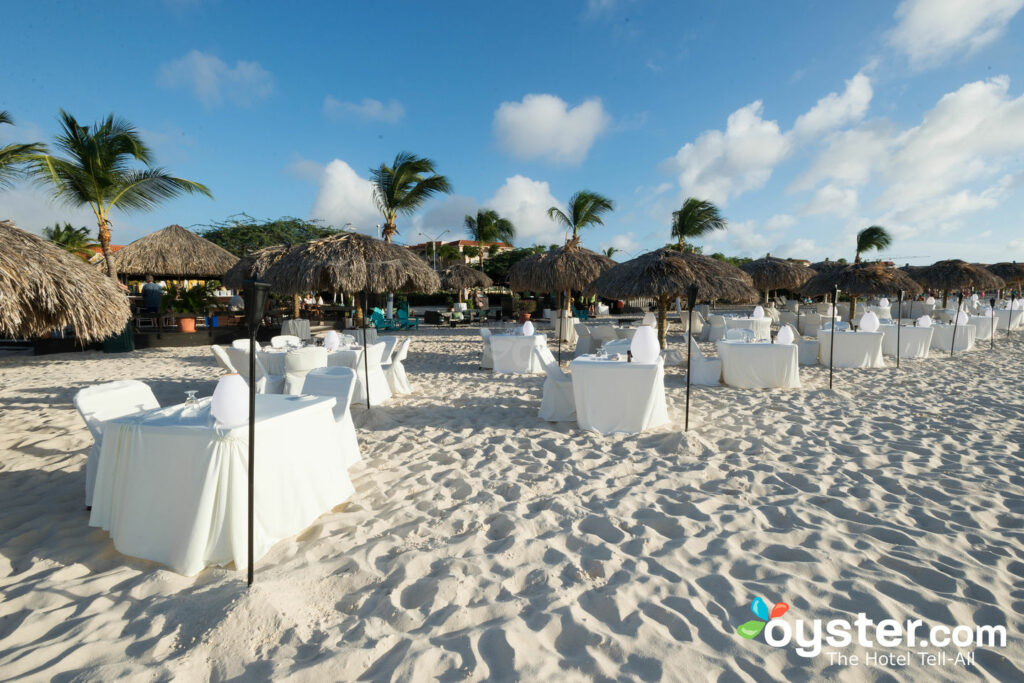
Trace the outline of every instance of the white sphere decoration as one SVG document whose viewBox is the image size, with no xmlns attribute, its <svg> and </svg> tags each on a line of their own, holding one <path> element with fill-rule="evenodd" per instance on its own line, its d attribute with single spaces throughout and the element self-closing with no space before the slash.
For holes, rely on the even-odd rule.
<svg viewBox="0 0 1024 683">
<path fill-rule="evenodd" d="M 340 346 L 341 340 L 340 336 L 335 330 L 329 330 L 324 337 L 324 346 L 329 352 L 334 351 Z"/>
<path fill-rule="evenodd" d="M 630 345 L 633 361 L 638 363 L 653 364 L 658 360 L 661 352 L 661 348 L 655 331 L 652 327 L 646 326 L 641 326 L 637 330 L 632 339 Z"/>
<path fill-rule="evenodd" d="M 765 316 L 765 312 L 763 306 L 757 305 L 753 310 L 752 317 L 755 319 L 763 319 Z"/>
<path fill-rule="evenodd" d="M 882 307 L 887 307 L 891 305 L 889 299 L 884 297 L 879 300 L 879 306 Z"/>
<path fill-rule="evenodd" d="M 535 328 L 533 324 L 529 319 L 522 325 L 522 332 L 523 336 L 533 336 L 534 334 Z"/>
<path fill-rule="evenodd" d="M 643 317 L 641 325 L 653 327 L 656 325 L 657 321 L 655 314 L 652 312 L 647 312 Z"/>
<path fill-rule="evenodd" d="M 862 316 L 860 322 L 860 330 L 864 332 L 874 332 L 878 330 L 880 323 L 879 319 L 876 313 L 872 311 L 869 311 Z"/>
<path fill-rule="evenodd" d="M 219 380 L 212 396 L 210 411 L 217 422 L 231 429 L 248 423 L 248 396 L 249 390 L 247 382 L 237 372 L 222 376 Z"/>
<path fill-rule="evenodd" d="M 925 301 L 925 303 L 930 305 L 934 305 L 936 302 L 935 298 L 931 296 L 929 296 Z"/>
<path fill-rule="evenodd" d="M 787 324 L 782 326 L 779 330 L 776 337 L 776 343 L 789 345 L 793 344 L 795 338 L 791 327 Z"/>
<path fill-rule="evenodd" d="M 956 315 L 953 321 L 953 325 L 967 325 L 969 322 L 969 317 L 967 313 L 963 311 L 959 311 Z"/>
<path fill-rule="evenodd" d="M 931 327 L 932 321 L 930 317 L 926 315 L 922 315 L 918 320 L 918 326 L 925 328 Z"/>
</svg>

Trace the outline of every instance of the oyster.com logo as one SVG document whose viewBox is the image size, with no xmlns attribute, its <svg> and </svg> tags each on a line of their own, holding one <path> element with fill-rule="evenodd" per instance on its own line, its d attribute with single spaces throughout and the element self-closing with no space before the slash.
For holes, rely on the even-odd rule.
<svg viewBox="0 0 1024 683">
<path fill-rule="evenodd" d="M 775 603 L 773 607 L 769 608 L 768 604 L 761 597 L 757 597 L 752 601 L 751 610 L 758 618 L 746 622 L 737 627 L 737 633 L 747 639 L 753 639 L 762 631 L 770 620 L 775 618 L 780 617 L 788 611 L 789 605 L 783 602 Z"/>
</svg>

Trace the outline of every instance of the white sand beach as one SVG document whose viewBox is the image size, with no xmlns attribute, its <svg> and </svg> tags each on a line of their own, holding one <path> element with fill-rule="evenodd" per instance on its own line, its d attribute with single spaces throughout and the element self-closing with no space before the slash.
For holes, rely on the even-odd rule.
<svg viewBox="0 0 1024 683">
<path fill-rule="evenodd" d="M 71 403 L 75 391 L 98 382 L 131 377 L 149 383 L 162 405 L 180 402 L 188 388 L 209 396 L 220 372 L 207 348 L 156 349 L 121 355 L 90 353 L 0 359 L 0 679 L 55 680 L 586 680 L 1021 680 L 1024 676 L 1024 396 L 1024 341 L 1020 335 L 949 358 L 942 354 L 882 370 L 838 370 L 830 392 L 827 369 L 800 367 L 803 390 L 763 391 L 694 387 L 690 433 L 682 434 L 685 381 L 681 368 L 665 369 L 671 425 L 636 436 L 601 436 L 537 418 L 543 376 L 496 376 L 478 369 L 479 338 L 475 330 L 417 331 L 406 366 L 417 392 L 372 410 L 352 407 L 365 460 L 351 469 L 357 494 L 298 536 L 278 543 L 256 566 L 256 584 L 247 590 L 243 571 L 213 567 L 192 578 L 117 552 L 106 532 L 89 526 L 83 503 L 84 466 L 92 438 Z M 1008 647 L 962 648 L 975 654 L 975 665 L 842 666 L 737 636 L 736 627 L 751 618 L 752 599 L 789 603 L 789 616 L 809 620 L 868 616 L 935 623 L 1005 625 Z"/>
</svg>

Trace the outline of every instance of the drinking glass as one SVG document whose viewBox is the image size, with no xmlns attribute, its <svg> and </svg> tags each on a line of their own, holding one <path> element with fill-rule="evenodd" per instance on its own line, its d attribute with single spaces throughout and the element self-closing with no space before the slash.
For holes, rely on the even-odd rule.
<svg viewBox="0 0 1024 683">
<path fill-rule="evenodd" d="M 198 409 L 197 390 L 186 390 L 185 392 L 186 398 L 183 410 L 182 411 L 182 415 L 187 417 L 194 416 L 198 413 Z"/>
</svg>

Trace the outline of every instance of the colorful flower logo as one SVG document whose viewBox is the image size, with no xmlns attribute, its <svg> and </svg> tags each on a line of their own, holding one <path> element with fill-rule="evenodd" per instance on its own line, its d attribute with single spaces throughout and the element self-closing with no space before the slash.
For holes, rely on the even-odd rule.
<svg viewBox="0 0 1024 683">
<path fill-rule="evenodd" d="M 747 639 L 753 639 L 763 630 L 767 622 L 774 618 L 781 617 L 789 608 L 788 604 L 782 602 L 776 603 L 770 610 L 767 603 L 761 598 L 757 597 L 752 601 L 751 610 L 759 619 L 750 620 L 737 627 L 737 633 Z"/>
</svg>

